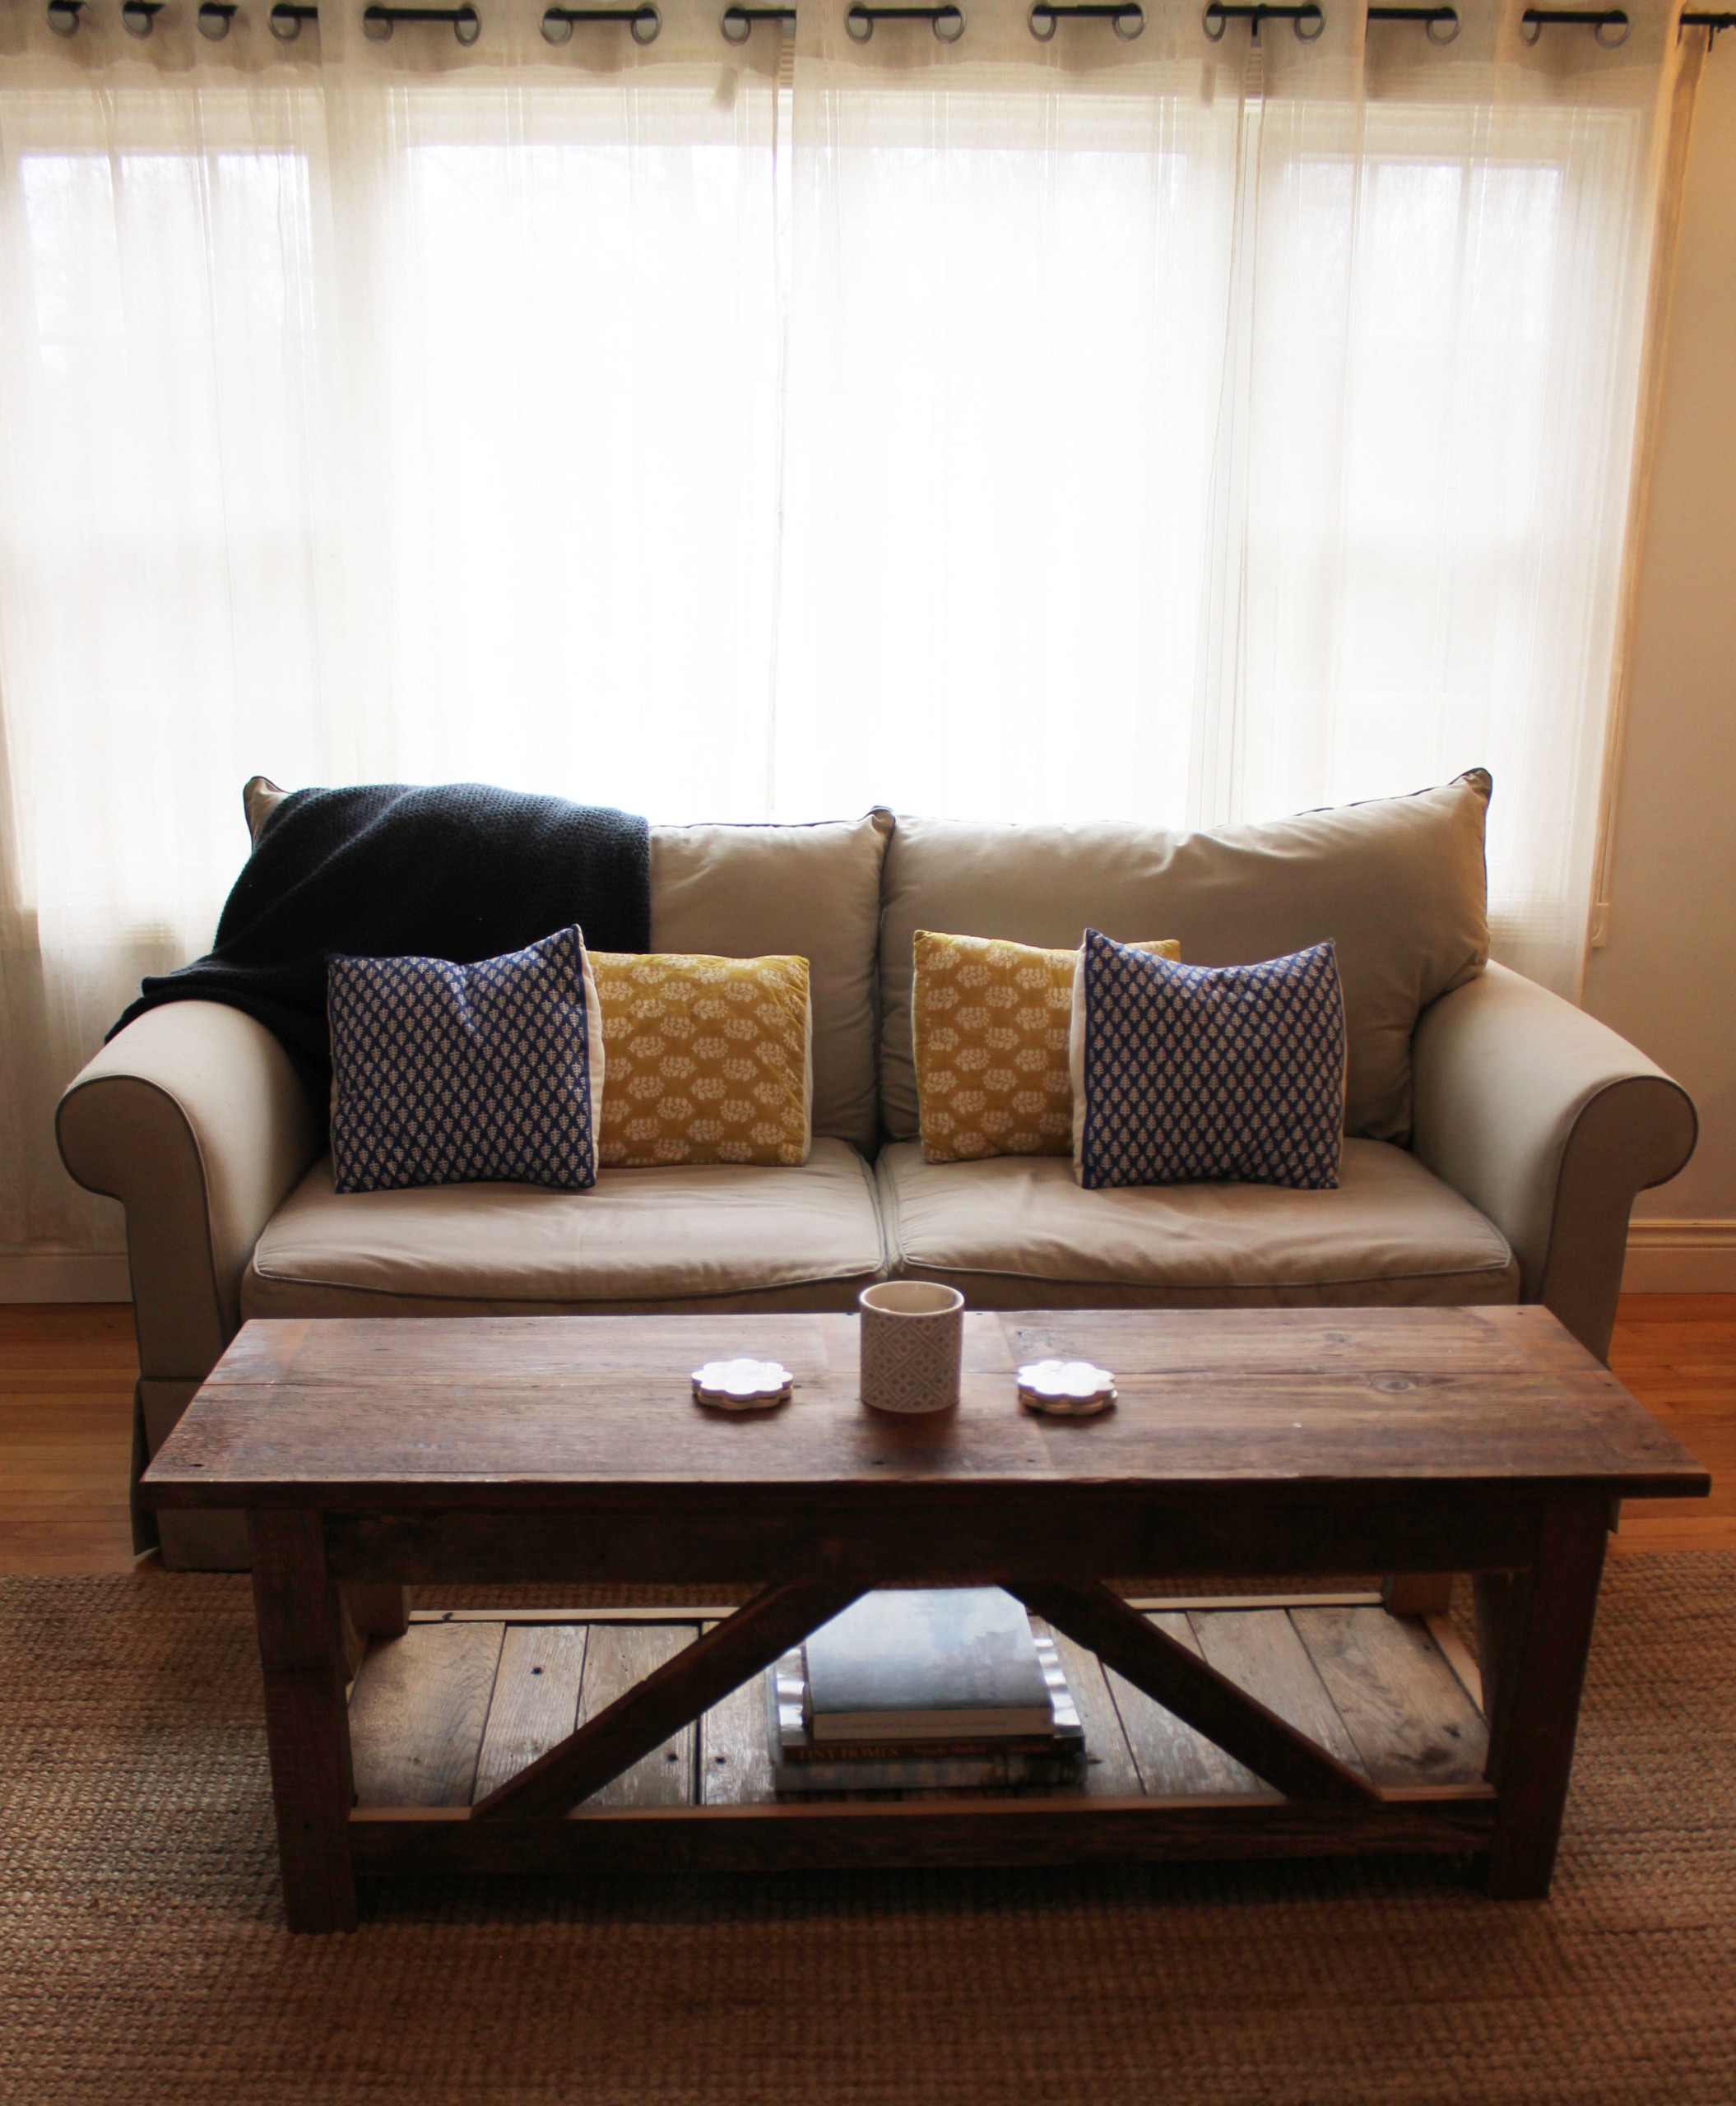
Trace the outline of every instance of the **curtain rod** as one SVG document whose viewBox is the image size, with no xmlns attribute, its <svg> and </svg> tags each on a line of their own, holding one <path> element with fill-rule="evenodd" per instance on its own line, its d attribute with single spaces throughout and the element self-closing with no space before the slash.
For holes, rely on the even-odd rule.
<svg viewBox="0 0 1736 2106">
<path fill-rule="evenodd" d="M 575 23 L 623 22 L 628 25 L 634 41 L 646 46 L 655 41 L 661 27 L 658 9 L 648 0 L 635 5 L 575 9 L 559 5 L 550 6 L 541 17 L 541 33 L 551 45 L 563 45 L 570 39 Z"/>
<path fill-rule="evenodd" d="M 1221 40 L 1231 21 L 1246 21 L 1256 42 L 1263 22 L 1288 21 L 1299 40 L 1313 41 L 1323 33 L 1325 16 L 1317 0 L 1209 0 L 1202 16 L 1203 33 L 1214 42 Z M 1140 0 L 1033 0 L 1027 21 L 1033 38 L 1048 43 L 1062 20 L 1107 21 L 1124 40 L 1139 37 L 1146 25 Z M 587 7 L 550 6 L 541 19 L 542 35 L 551 45 L 566 44 L 578 23 L 624 24 L 641 45 L 656 41 L 661 19 L 652 0 L 636 0 L 634 4 Z M 363 31 L 374 41 L 387 40 L 398 22 L 450 24 L 458 43 L 469 47 L 480 39 L 482 20 L 469 0 L 453 6 L 388 5 L 376 0 L 362 12 Z M 926 21 L 940 42 L 954 43 L 963 35 L 966 17 L 955 0 L 936 0 L 936 5 L 874 5 L 856 0 L 846 10 L 845 26 L 853 40 L 866 44 L 879 21 Z M 1545 27 L 1590 27 L 1600 45 L 1613 49 L 1626 41 L 1632 23 L 1625 9 L 1543 8 L 1530 5 L 1520 18 L 1520 36 L 1535 44 Z M 1458 36 L 1461 20 L 1450 4 L 1391 4 L 1378 0 L 1365 11 L 1368 22 L 1421 22 L 1431 42 L 1446 45 Z M 721 17 L 721 32 L 730 43 L 745 43 L 759 21 L 793 26 L 797 16 L 793 4 L 753 5 L 733 0 Z M 318 21 L 318 0 L 275 0 L 266 16 L 270 32 L 282 43 L 295 41 L 304 22 Z M 222 40 L 240 9 L 239 0 L 199 0 L 195 22 L 207 40 Z M 122 26 L 137 39 L 150 37 L 165 0 L 122 0 Z M 1678 16 L 1677 32 L 1703 28 L 1710 43 L 1736 25 L 1736 12 L 1687 9 Z M 47 26 L 62 38 L 77 35 L 87 0 L 47 0 Z"/>
<path fill-rule="evenodd" d="M 1033 37 L 1046 43 L 1053 38 L 1059 21 L 1065 19 L 1106 19 L 1111 21 L 1116 35 L 1129 41 L 1139 36 L 1144 30 L 1145 19 L 1143 8 L 1131 0 L 1108 0 L 1108 3 L 1060 4 L 1060 0 L 1035 0 L 1028 16 L 1028 25 Z"/>
<path fill-rule="evenodd" d="M 877 21 L 905 20 L 928 21 L 937 40 L 949 44 L 956 42 L 963 34 L 966 25 L 962 8 L 945 0 L 936 5 L 893 5 L 870 7 L 861 0 L 854 0 L 845 12 L 845 28 L 853 40 L 865 44 L 871 36 Z"/>
<path fill-rule="evenodd" d="M 449 7 L 372 4 L 364 9 L 362 18 L 364 33 L 371 41 L 389 40 L 397 22 L 449 22 L 460 45 L 473 45 L 480 36 L 480 20 L 475 8 L 467 3 Z"/>
</svg>

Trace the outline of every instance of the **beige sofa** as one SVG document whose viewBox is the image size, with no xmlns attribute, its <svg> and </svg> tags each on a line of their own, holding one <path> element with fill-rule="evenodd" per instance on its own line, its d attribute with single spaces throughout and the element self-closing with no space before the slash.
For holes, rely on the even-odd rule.
<svg viewBox="0 0 1736 2106">
<path fill-rule="evenodd" d="M 1694 1107 L 1681 1088 L 1628 1044 L 1557 997 L 1488 962 L 1482 839 L 1489 781 L 1479 773 L 1423 794 L 1212 834 L 1174 835 L 1129 825 L 1025 827 L 871 814 L 852 824 L 656 828 L 652 840 L 652 948 L 736 955 L 798 952 L 812 963 L 815 1143 L 804 1167 L 606 1170 L 589 1194 L 489 1185 L 336 1196 L 323 1132 L 276 1039 L 239 1011 L 193 1002 L 150 1011 L 104 1047 L 68 1088 L 58 1114 L 60 1148 L 72 1176 L 124 1204 L 141 1360 L 138 1457 L 155 1450 L 243 1320 L 252 1316 L 848 1308 L 862 1285 L 891 1274 L 949 1281 L 978 1307 L 1543 1301 L 1597 1355 L 1608 1350 L 1632 1198 L 1682 1168 L 1696 1139 Z M 1189 963 L 1243 963 L 1332 936 L 1338 943 L 1350 1039 L 1345 1148 L 1339 1190 L 1323 1194 L 1221 1185 L 1085 1193 L 1062 1157 L 929 1165 L 920 1147 L 910 1019 L 912 934 L 917 927 L 1075 945 L 1087 923 L 1126 939 L 1177 936 Z M 179 1565 L 243 1563 L 239 1531 L 192 1516 L 164 1516 L 165 1558 Z"/>
</svg>

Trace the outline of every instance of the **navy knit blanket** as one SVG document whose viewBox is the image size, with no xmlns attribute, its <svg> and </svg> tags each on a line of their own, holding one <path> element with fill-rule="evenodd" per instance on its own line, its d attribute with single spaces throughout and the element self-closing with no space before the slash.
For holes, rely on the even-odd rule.
<svg viewBox="0 0 1736 2106">
<path fill-rule="evenodd" d="M 379 957 L 425 955 L 465 964 L 522 949 L 571 922 L 580 925 L 587 945 L 598 950 L 642 953 L 649 948 L 649 833 L 643 817 L 476 784 L 425 786 L 380 785 L 295 791 L 272 812 L 224 907 L 211 953 L 175 972 L 143 979 L 141 995 L 109 1031 L 109 1038 L 146 1009 L 175 1000 L 223 1001 L 254 1017 L 276 1034 L 323 1112 L 332 1067 L 327 1012 L 327 960 L 332 953 Z"/>
</svg>

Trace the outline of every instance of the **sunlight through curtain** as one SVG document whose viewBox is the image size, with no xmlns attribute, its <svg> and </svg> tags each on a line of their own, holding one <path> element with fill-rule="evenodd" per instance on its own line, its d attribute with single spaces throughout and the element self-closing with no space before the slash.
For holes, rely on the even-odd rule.
<svg viewBox="0 0 1736 2106">
<path fill-rule="evenodd" d="M 726 41 L 712 0 L 669 0 L 652 44 L 617 22 L 545 41 L 541 0 L 484 0 L 474 45 L 429 22 L 371 41 L 350 0 L 282 43 L 247 0 L 221 43 L 197 35 L 190 0 L 171 0 L 142 40 L 100 0 L 63 37 L 34 0 L 0 29 L 0 1250 L 120 1248 L 118 1210 L 73 1190 L 53 1157 L 53 1102 L 146 972 L 201 953 L 244 851 L 239 783 L 480 777 L 685 819 L 829 817 L 878 802 L 962 815 L 1210 825 L 1415 788 L 1476 763 L 1492 768 L 1491 898 L 1501 956 L 1575 994 L 1583 957 L 1667 122 L 1681 57 L 1667 15 L 1640 9 L 1620 49 L 1576 28 L 1524 41 L 1516 0 L 1464 0 L 1455 42 L 1330 3 L 1318 39 L 1232 21 L 1214 42 L 1193 6 L 1149 7 L 1137 39 L 1097 19 L 1033 38 L 1022 0 L 965 0 L 965 33 L 945 44 L 920 21 L 848 35 L 842 0 Z"/>
</svg>

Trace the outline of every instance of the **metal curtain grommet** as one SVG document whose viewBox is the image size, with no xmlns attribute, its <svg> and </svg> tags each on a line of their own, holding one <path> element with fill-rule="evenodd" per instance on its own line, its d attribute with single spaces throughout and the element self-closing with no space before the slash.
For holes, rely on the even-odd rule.
<svg viewBox="0 0 1736 2106">
<path fill-rule="evenodd" d="M 568 16 L 559 9 L 550 8 L 541 16 L 541 32 L 545 40 L 552 46 L 563 46 L 570 40 L 573 34 L 573 23 Z"/>
<path fill-rule="evenodd" d="M 845 24 L 847 34 L 857 43 L 866 43 L 872 37 L 874 25 L 873 16 L 864 5 L 856 4 L 850 7 L 846 12 Z"/>
<path fill-rule="evenodd" d="M 152 32 L 155 16 L 161 10 L 163 0 L 125 0 L 121 11 L 123 28 L 131 35 L 140 39 L 147 38 Z"/>
<path fill-rule="evenodd" d="M 630 34 L 635 42 L 643 46 L 648 45 L 657 39 L 661 30 L 661 16 L 656 7 L 648 4 L 634 14 L 629 26 Z"/>
<path fill-rule="evenodd" d="M 1046 43 L 1052 39 L 1058 26 L 1057 18 L 1051 7 L 1044 4 L 1044 0 L 1037 0 L 1028 14 L 1028 26 L 1033 38 Z"/>
<path fill-rule="evenodd" d="M 1454 8 L 1446 7 L 1432 13 L 1425 22 L 1425 34 L 1429 41 L 1441 46 L 1450 44 L 1457 39 L 1460 28 L 1460 18 Z"/>
<path fill-rule="evenodd" d="M 1135 5 L 1121 8 L 1112 17 L 1112 27 L 1116 35 L 1125 40 L 1132 41 L 1141 35 L 1145 26 L 1145 16 L 1142 7 Z"/>
<path fill-rule="evenodd" d="M 1293 19 L 1293 26 L 1296 37 L 1302 41 L 1314 41 L 1323 33 L 1325 24 L 1324 11 L 1317 5 L 1308 5 L 1301 8 Z"/>
<path fill-rule="evenodd" d="M 1617 49 L 1627 41 L 1631 28 L 1630 20 L 1625 11 L 1613 11 L 1594 26 L 1594 34 L 1598 43 L 1607 49 Z"/>
<path fill-rule="evenodd" d="M 196 13 L 196 25 L 201 35 L 213 41 L 220 41 L 228 35 L 233 18 L 239 11 L 233 0 L 202 0 Z"/>
<path fill-rule="evenodd" d="M 932 25 L 934 35 L 937 39 L 945 44 L 955 43 L 962 37 L 966 26 L 964 14 L 958 7 L 941 7 L 935 14 Z"/>
<path fill-rule="evenodd" d="M 393 21 L 392 16 L 383 7 L 371 7 L 364 10 L 362 23 L 364 35 L 371 40 L 380 42 L 390 40 L 393 33 Z"/>
<path fill-rule="evenodd" d="M 48 25 L 52 32 L 59 36 L 68 38 L 76 35 L 79 26 L 80 16 L 84 0 L 49 0 L 46 12 Z"/>
<path fill-rule="evenodd" d="M 480 17 L 475 9 L 467 6 L 460 7 L 453 15 L 453 24 L 456 39 L 462 45 L 468 47 L 476 44 L 480 37 L 481 26 Z"/>
<path fill-rule="evenodd" d="M 1212 41 L 1221 41 L 1226 32 L 1228 20 L 1217 0 L 1208 0 L 1202 18 L 1202 28 L 1206 37 Z"/>
<path fill-rule="evenodd" d="M 721 20 L 721 31 L 725 39 L 733 44 L 740 44 L 746 43 L 752 34 L 753 22 L 739 5 L 726 8 Z"/>
</svg>

